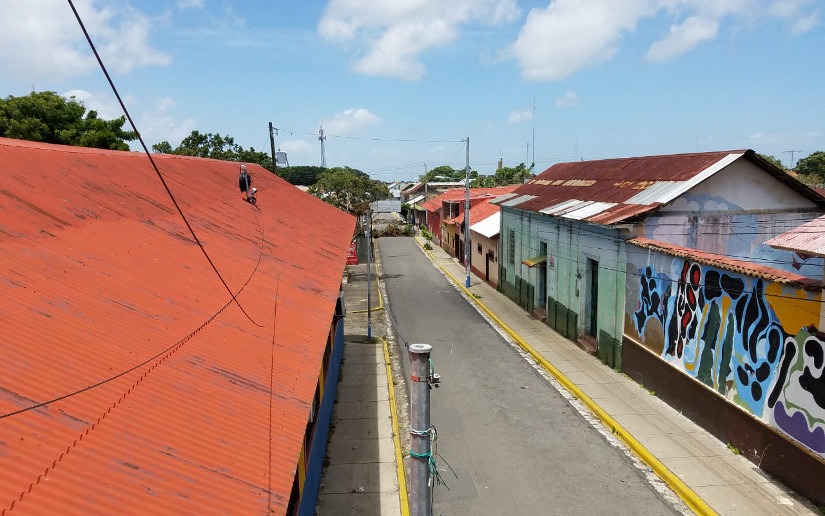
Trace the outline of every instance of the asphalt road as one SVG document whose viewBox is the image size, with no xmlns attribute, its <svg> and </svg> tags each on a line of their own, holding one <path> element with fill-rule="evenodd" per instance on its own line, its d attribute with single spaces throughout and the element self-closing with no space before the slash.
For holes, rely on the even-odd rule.
<svg viewBox="0 0 825 516">
<path fill-rule="evenodd" d="M 617 514 L 650 515 L 678 514 L 650 485 L 643 474 L 623 452 L 609 443 L 479 315 L 420 251 L 413 238 L 382 238 L 378 240 L 390 313 L 397 326 L 402 355 L 408 360 L 403 341 L 431 344 L 433 365 L 442 378 L 442 386 L 432 391 L 431 419 L 438 432 L 438 453 L 447 460 L 459 477 L 441 471 L 450 490 L 437 486 L 434 495 L 434 514 L 453 515 Z M 447 468 L 442 460 L 438 469 Z"/>
</svg>

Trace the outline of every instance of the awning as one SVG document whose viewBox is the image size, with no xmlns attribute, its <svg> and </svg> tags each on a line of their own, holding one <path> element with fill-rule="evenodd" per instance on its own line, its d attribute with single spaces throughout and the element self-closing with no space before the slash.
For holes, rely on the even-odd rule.
<svg viewBox="0 0 825 516">
<path fill-rule="evenodd" d="M 529 267 L 533 267 L 537 266 L 542 265 L 547 261 L 547 255 L 543 255 L 530 258 L 522 261 L 523 264 Z"/>
</svg>

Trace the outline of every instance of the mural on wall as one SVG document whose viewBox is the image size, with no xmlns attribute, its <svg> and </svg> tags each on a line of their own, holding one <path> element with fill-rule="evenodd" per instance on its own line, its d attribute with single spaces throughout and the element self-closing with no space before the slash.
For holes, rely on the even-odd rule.
<svg viewBox="0 0 825 516">
<path fill-rule="evenodd" d="M 803 320 L 819 321 L 819 299 L 813 299 L 804 291 L 796 291 L 797 296 L 782 295 L 780 286 L 761 279 L 736 274 L 677 258 L 667 258 L 673 262 L 669 272 L 656 271 L 651 265 L 638 270 L 638 302 L 636 306 L 627 305 L 628 314 L 641 341 L 647 346 L 659 352 L 664 360 L 712 388 L 736 404 L 797 440 L 819 455 L 825 457 L 825 335 L 803 326 Z"/>
</svg>

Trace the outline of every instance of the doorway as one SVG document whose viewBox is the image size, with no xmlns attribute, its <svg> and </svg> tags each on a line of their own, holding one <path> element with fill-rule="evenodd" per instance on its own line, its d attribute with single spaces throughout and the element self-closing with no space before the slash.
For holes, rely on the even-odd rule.
<svg viewBox="0 0 825 516">
<path fill-rule="evenodd" d="M 586 298 L 585 302 L 586 318 L 586 333 L 595 337 L 597 336 L 598 306 L 598 281 L 599 261 L 587 258 L 587 262 L 586 281 L 587 279 L 586 290 Z"/>
<path fill-rule="evenodd" d="M 489 282 L 490 278 L 490 266 L 491 262 L 493 259 L 493 255 L 492 251 L 488 251 L 485 256 L 485 281 Z"/>
<path fill-rule="evenodd" d="M 540 263 L 539 266 L 537 284 L 538 298 L 538 302 L 537 306 L 543 309 L 546 308 L 547 300 L 546 288 L 547 284 L 547 264 L 546 260 L 548 247 L 546 242 L 540 242 L 539 255 L 545 258 L 545 261 Z"/>
</svg>

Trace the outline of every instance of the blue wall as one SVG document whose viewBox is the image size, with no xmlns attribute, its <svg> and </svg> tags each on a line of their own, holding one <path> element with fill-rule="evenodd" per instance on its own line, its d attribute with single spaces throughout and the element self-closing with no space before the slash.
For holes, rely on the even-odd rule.
<svg viewBox="0 0 825 516">
<path fill-rule="evenodd" d="M 324 395 L 318 410 L 316 426 L 307 462 L 307 473 L 303 492 L 301 496 L 298 514 L 302 516 L 311 516 L 315 514 L 320 485 L 320 482 L 329 433 L 332 410 L 336 395 L 340 366 L 343 358 L 344 342 L 344 319 L 339 319 L 336 326 L 332 352 L 325 380 Z"/>
</svg>

